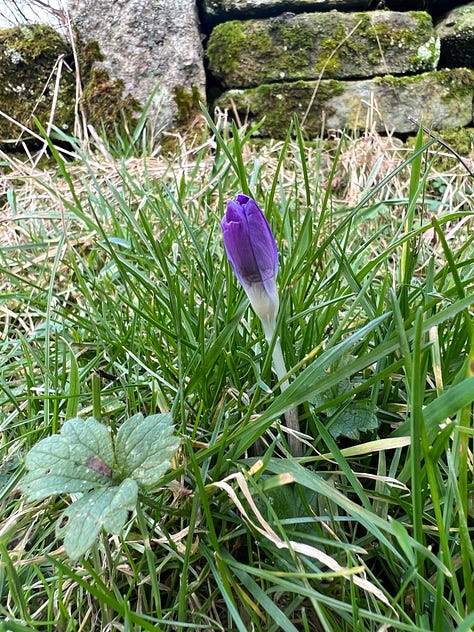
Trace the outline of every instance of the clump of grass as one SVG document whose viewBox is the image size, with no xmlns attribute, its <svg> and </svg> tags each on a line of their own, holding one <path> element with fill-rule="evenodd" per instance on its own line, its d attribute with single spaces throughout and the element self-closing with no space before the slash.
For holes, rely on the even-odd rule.
<svg viewBox="0 0 474 632">
<path fill-rule="evenodd" d="M 371 134 L 353 144 L 343 134 L 332 144 L 305 145 L 296 121 L 284 142 L 253 146 L 251 129 L 222 126 L 207 119 L 211 135 L 198 146 L 182 146 L 172 160 L 146 156 L 122 160 L 108 149 L 95 156 L 67 137 L 68 154 L 48 141 L 55 166 L 45 171 L 1 156 L 13 168 L 7 178 L 1 240 L 0 436 L 1 440 L 0 614 L 10 629 L 253 630 L 469 630 L 474 623 L 472 524 L 472 403 L 474 399 L 472 307 L 474 292 L 471 183 L 456 162 L 449 173 L 432 172 L 434 141 L 418 135 L 413 151 L 387 149 L 387 142 Z M 66 496 L 26 506 L 18 488 L 25 452 L 40 439 L 58 432 L 67 418 L 92 416 L 115 428 L 131 415 L 171 411 L 183 447 L 161 488 L 145 494 L 120 536 L 101 536 L 87 557 L 72 565 L 54 537 L 54 523 L 70 500 Z M 219 223 L 226 199 L 247 188 L 265 211 L 280 247 L 281 342 L 290 372 L 290 386 L 280 394 L 260 327 L 225 261 Z M 378 424 L 355 441 L 332 432 L 343 417 L 348 424 L 360 401 L 368 402 Z M 282 414 L 298 405 L 306 453 L 300 460 L 289 457 Z"/>
</svg>

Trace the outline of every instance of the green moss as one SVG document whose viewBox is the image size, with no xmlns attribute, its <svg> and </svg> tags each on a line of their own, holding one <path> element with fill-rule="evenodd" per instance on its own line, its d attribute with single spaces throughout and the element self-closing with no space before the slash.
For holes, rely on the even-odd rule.
<svg viewBox="0 0 474 632">
<path fill-rule="evenodd" d="M 354 25 L 358 24 L 357 32 L 364 33 L 364 37 L 348 37 L 351 30 L 351 22 L 340 22 L 338 15 L 334 13 L 334 27 L 325 29 L 331 31 L 331 36 L 323 39 L 318 49 L 318 60 L 315 67 L 316 72 L 323 72 L 326 77 L 337 78 L 340 74 L 341 68 L 353 64 L 354 60 L 361 59 L 369 62 L 373 67 L 381 62 L 380 44 L 376 42 L 376 35 L 368 13 L 357 13 Z"/>
<path fill-rule="evenodd" d="M 394 88 L 403 87 L 420 83 L 424 83 L 430 75 L 435 79 L 437 84 L 444 86 L 447 90 L 447 94 L 441 99 L 450 102 L 454 99 L 462 99 L 468 96 L 474 96 L 474 71 L 467 69 L 459 68 L 457 69 L 446 69 L 417 75 L 396 77 L 397 76 L 388 75 L 374 78 L 375 82 L 389 85 Z"/>
<path fill-rule="evenodd" d="M 268 81 L 268 77 L 272 74 L 272 80 L 281 80 L 287 77 L 305 76 L 314 56 L 315 40 L 314 25 L 302 16 L 297 19 L 285 19 L 284 16 L 263 22 L 258 20 L 245 22 L 231 21 L 218 25 L 212 32 L 206 53 L 209 60 L 211 71 L 228 86 L 252 86 Z M 334 39 L 328 46 L 331 53 L 338 44 Z M 274 74 L 278 67 L 278 77 Z M 333 66 L 338 62 L 334 59 Z"/>
<path fill-rule="evenodd" d="M 325 78 L 365 77 L 385 73 L 387 66 L 396 74 L 406 74 L 408 65 L 408 72 L 420 72 L 435 67 L 439 52 L 437 46 L 439 39 L 435 36 L 431 18 L 425 11 L 390 15 L 381 11 L 345 14 L 335 11 L 323 14 L 318 19 L 315 14 L 285 15 L 265 20 L 232 21 L 217 26 L 211 34 L 207 53 L 210 63 L 210 69 L 222 82 L 225 87 L 249 87 L 271 82 L 292 79 L 311 79 L 323 74 Z"/>
<path fill-rule="evenodd" d="M 57 54 L 63 54 L 66 42 L 64 38 L 52 28 L 42 25 L 24 26 L 1 29 L 0 34 L 0 45 L 1 43 L 0 57 L 14 64 L 18 64 L 27 61 L 33 61 L 44 56 L 46 47 Z"/>
<path fill-rule="evenodd" d="M 93 125 L 98 131 L 102 130 L 113 136 L 124 126 L 136 126 L 137 116 L 141 109 L 140 103 L 130 95 L 124 95 L 124 83 L 119 80 L 111 80 L 107 72 L 100 68 L 93 68 L 82 93 L 81 103 L 86 117 L 87 123 Z"/>
<path fill-rule="evenodd" d="M 454 26 L 455 32 L 472 33 L 474 26 L 474 6 L 472 3 L 465 6 L 459 7 L 456 12 L 460 17 L 456 22 Z"/>
<path fill-rule="evenodd" d="M 275 33 L 275 39 L 283 43 L 288 47 L 294 49 L 311 47 L 313 43 L 313 37 L 312 35 L 304 23 L 293 21 L 295 20 L 282 20 L 280 21 L 275 21 L 271 31 Z"/>
<path fill-rule="evenodd" d="M 2 109 L 13 119 L 31 129 L 36 130 L 32 117 L 36 116 L 43 126 L 47 125 L 51 117 L 56 126 L 66 130 L 72 126 L 74 119 L 75 85 L 74 75 L 64 63 L 61 67 L 57 63 L 58 59 L 63 59 L 72 64 L 72 52 L 67 41 L 51 27 L 42 25 L 14 27 L 0 30 L 0 101 Z M 2 117 L 0 121 L 0 143 L 9 142 L 19 136 L 20 128 Z M 59 87 L 57 94 L 56 77 L 53 72 L 54 68 L 61 71 Z M 54 102 L 56 108 L 51 113 Z"/>
<path fill-rule="evenodd" d="M 301 15 L 300 20 L 288 19 L 276 19 L 272 22 L 268 40 L 263 43 L 265 50 L 262 45 L 262 33 L 253 44 L 258 52 L 256 56 L 261 62 L 262 66 L 272 70 L 277 67 L 279 71 L 278 80 L 288 77 L 299 77 L 308 66 L 314 46 L 314 34 Z M 262 73 L 262 80 L 266 80 L 266 73 Z"/>
<path fill-rule="evenodd" d="M 402 76 L 386 75 L 373 78 L 374 83 L 378 83 L 387 85 L 393 88 L 400 88 L 404 87 L 418 83 L 423 83 L 426 81 L 426 77 L 433 73 L 423 73 L 418 75 Z M 440 70 L 435 74 L 439 74 Z"/>
<path fill-rule="evenodd" d="M 423 29 L 423 30 L 427 36 L 431 33 L 433 21 L 431 15 L 426 11 L 408 11 L 408 14 L 418 21 L 419 29 Z"/>
<path fill-rule="evenodd" d="M 326 77 L 338 78 L 342 67 L 348 68 L 357 65 L 357 60 L 362 60 L 365 65 L 368 61 L 373 68 L 382 62 L 382 50 L 387 48 L 388 44 L 385 37 L 386 33 L 391 32 L 385 23 L 380 24 L 372 24 L 369 13 L 356 13 L 353 26 L 358 27 L 353 37 L 349 35 L 353 27 L 350 22 L 340 22 L 339 19 L 335 20 L 334 26 L 331 30 L 331 36 L 324 39 L 319 47 L 316 68 L 317 72 L 323 72 Z M 356 35 L 363 32 L 362 37 Z"/>
<path fill-rule="evenodd" d="M 200 102 L 205 102 L 205 98 L 200 92 L 198 86 L 192 86 L 191 92 L 180 87 L 174 87 L 173 92 L 174 101 L 177 107 L 176 124 L 174 128 L 168 133 L 164 133 L 160 140 L 162 154 L 170 157 L 175 156 L 177 152 L 182 151 L 181 145 L 183 137 L 192 144 L 195 139 L 197 145 L 207 140 L 209 132 L 208 128 L 201 114 Z"/>
<path fill-rule="evenodd" d="M 231 91 L 224 95 L 217 103 L 223 107 L 228 107 L 232 101 L 243 117 L 247 116 L 253 121 L 265 118 L 261 131 L 262 135 L 280 139 L 285 134 L 294 114 L 301 116 L 305 114 L 308 106 L 312 101 L 312 106 L 306 119 L 304 129 L 310 139 L 320 134 L 323 121 L 322 111 L 329 117 L 332 113 L 327 104 L 328 100 L 344 91 L 344 83 L 333 80 L 329 80 L 318 85 L 318 89 L 315 93 L 316 82 L 299 81 L 279 84 L 263 84 L 255 88 L 243 91 Z"/>
<path fill-rule="evenodd" d="M 470 127 L 464 128 L 439 130 L 435 132 L 435 136 L 448 145 L 463 158 L 469 157 L 474 148 L 474 128 Z M 434 156 L 433 161 L 433 167 L 442 173 L 454 167 L 459 160 L 455 155 L 439 145 L 441 151 Z M 416 140 L 416 136 L 410 136 L 405 143 L 408 147 L 414 147 Z"/>
<path fill-rule="evenodd" d="M 315 69 L 319 72 L 323 72 L 326 77 L 336 78 L 340 76 L 341 68 L 357 67 L 359 59 L 362 69 L 361 76 L 370 75 L 370 67 L 375 68 L 384 64 L 384 57 L 388 51 L 402 49 L 415 46 L 421 41 L 427 42 L 409 60 L 412 72 L 432 68 L 439 56 L 439 40 L 433 36 L 433 28 L 430 16 L 424 12 L 410 12 L 411 17 L 416 20 L 417 28 L 394 28 L 390 21 L 373 19 L 378 15 L 371 12 L 359 12 L 353 14 L 353 24 L 349 21 L 341 22 L 338 14 L 334 14 L 332 29 L 328 16 L 326 30 L 331 32 L 330 36 L 322 40 L 318 50 L 318 59 Z M 349 36 L 352 27 L 358 26 L 353 36 Z"/>
<path fill-rule="evenodd" d="M 338 24 L 333 31 L 331 37 L 326 38 L 321 42 L 316 67 L 316 72 L 324 72 L 325 76 L 330 77 L 336 77 L 339 71 L 341 65 L 340 48 L 341 43 L 347 35 L 346 30 L 342 24 Z"/>
<path fill-rule="evenodd" d="M 443 130 L 436 133 L 436 135 L 462 156 L 468 157 L 474 148 L 474 128 L 470 127 L 453 130 Z"/>
<path fill-rule="evenodd" d="M 410 76 L 401 76 L 387 75 L 375 77 L 373 79 L 374 83 L 378 83 L 387 85 L 393 88 L 400 88 L 404 87 L 409 84 L 413 84 L 418 82 L 423 83 L 426 79 L 426 73 L 423 74 Z"/>
<path fill-rule="evenodd" d="M 137 123 L 139 114 L 142 108 L 140 103 L 132 96 L 124 93 L 124 85 L 122 81 L 111 79 L 108 73 L 100 64 L 104 59 L 98 43 L 92 39 L 85 43 L 76 35 L 80 72 L 83 87 L 81 99 L 81 104 L 87 123 L 93 126 L 99 132 L 104 132 L 112 138 L 124 127 L 133 128 Z"/>
<path fill-rule="evenodd" d="M 308 52 L 314 47 L 314 36 L 305 24 L 294 21 L 287 21 L 283 20 L 280 22 L 275 22 L 271 32 L 272 36 L 272 45 L 280 43 L 283 50 L 282 56 L 280 48 L 278 54 L 281 66 L 285 75 L 293 75 L 299 68 L 307 66 L 308 62 Z"/>
<path fill-rule="evenodd" d="M 74 74 L 63 65 L 59 90 L 56 95 L 55 76 L 51 74 L 59 58 L 65 57 L 70 66 L 73 62 L 72 52 L 67 41 L 51 27 L 40 25 L 32 25 L 0 30 L 0 101 L 7 114 L 24 125 L 34 129 L 33 113 L 45 127 L 51 116 L 51 108 L 54 100 L 55 104 L 53 123 L 64 130 L 72 129 L 75 114 L 76 88 Z M 78 45 L 80 65 L 80 75 L 83 85 L 82 105 L 88 124 L 112 134 L 125 123 L 133 126 L 141 105 L 132 96 L 124 96 L 124 84 L 119 81 L 112 81 L 105 70 L 95 67 L 95 63 L 103 59 L 96 41 Z M 16 138 L 20 129 L 2 118 L 0 122 L 0 142 Z"/>
<path fill-rule="evenodd" d="M 423 39 L 429 39 L 433 32 L 432 18 L 428 13 L 421 11 L 411 11 L 406 13 L 416 22 L 416 28 L 394 29 L 389 20 L 379 22 L 372 19 L 370 12 L 355 14 L 359 22 L 361 31 L 370 35 L 378 42 L 383 49 L 392 46 L 400 47 L 416 43 Z"/>
<path fill-rule="evenodd" d="M 376 44 L 385 49 L 396 47 L 401 49 L 418 45 L 421 40 L 424 44 L 418 48 L 417 53 L 409 57 L 410 70 L 413 72 L 435 66 L 439 56 L 439 40 L 434 34 L 433 29 L 432 18 L 427 12 L 419 11 L 411 11 L 407 13 L 413 20 L 416 24 L 416 28 L 393 29 L 389 21 L 375 23 L 370 20 L 369 14 L 357 14 L 357 16 L 364 16 L 368 23 L 366 27 L 371 29 L 374 37 L 374 50 L 377 49 L 378 55 L 378 62 L 381 62 L 381 55 Z"/>
<path fill-rule="evenodd" d="M 432 18 L 428 13 L 419 11 L 417 12 L 412 11 L 408 13 L 418 22 L 418 31 L 420 38 L 425 40 L 425 44 L 419 47 L 416 55 L 411 56 L 409 59 L 411 66 L 411 70 L 415 72 L 421 69 L 425 69 L 427 65 L 435 67 L 440 57 L 440 42 L 439 38 L 433 31 Z M 409 38 L 410 34 L 406 32 L 405 37 Z"/>
<path fill-rule="evenodd" d="M 325 77 L 338 77 L 341 69 L 345 62 L 358 59 L 362 56 L 370 56 L 373 49 L 367 36 L 368 33 L 366 23 L 368 19 L 365 13 L 357 14 L 359 25 L 359 29 L 367 35 L 364 38 L 348 37 L 350 30 L 349 25 L 339 21 L 338 15 L 334 13 L 334 22 L 333 27 L 329 24 L 326 30 L 330 30 L 331 35 L 323 39 L 318 49 L 318 59 L 315 68 L 316 72 L 324 72 Z M 371 59 L 372 64 L 378 63 L 378 59 Z"/>
<path fill-rule="evenodd" d="M 239 60 L 242 49 L 247 45 L 247 40 L 244 23 L 239 21 L 229 21 L 216 26 L 212 32 L 209 41 L 206 53 L 211 66 L 220 72 L 225 74 L 234 70 L 239 67 Z"/>
<path fill-rule="evenodd" d="M 391 36 L 395 34 L 398 36 L 399 32 L 389 26 L 387 22 L 377 22 L 373 21 L 368 13 L 355 13 L 358 25 L 358 32 L 362 33 L 365 35 L 357 41 L 351 38 L 347 43 L 347 47 L 351 54 L 357 55 L 368 59 L 371 64 L 375 66 L 383 60 L 383 51 L 389 48 L 392 42 Z"/>
<path fill-rule="evenodd" d="M 201 94 L 197 86 L 193 86 L 191 91 L 186 90 L 183 88 L 176 86 L 173 90 L 174 101 L 175 101 L 177 108 L 177 115 L 176 120 L 178 127 L 185 126 L 189 123 L 192 118 L 200 113 L 200 102 L 205 102 L 205 98 Z"/>
<path fill-rule="evenodd" d="M 277 66 L 280 72 L 276 79 L 282 79 L 286 76 L 293 76 L 303 67 L 307 66 L 309 52 L 313 46 L 313 36 L 303 24 L 292 20 L 276 19 L 271 22 L 271 29 L 259 21 L 242 22 L 232 21 L 218 25 L 212 32 L 206 53 L 209 60 L 211 70 L 223 81 L 224 85 L 237 85 L 248 86 L 257 84 L 267 79 L 267 74 Z M 251 67 L 251 59 L 256 61 Z M 260 72 L 255 71 L 258 67 Z"/>
<path fill-rule="evenodd" d="M 79 60 L 80 76 L 85 84 L 87 82 L 91 75 L 94 66 L 96 62 L 100 62 L 104 60 L 104 57 L 100 50 L 99 45 L 97 41 L 91 40 L 86 43 L 81 42 L 76 34 L 76 40 L 79 45 Z"/>
<path fill-rule="evenodd" d="M 437 73 L 441 78 L 441 82 L 448 90 L 448 95 L 445 99 L 450 100 L 454 98 L 464 98 L 467 96 L 472 98 L 474 95 L 474 71 L 463 68 L 441 70 Z"/>
</svg>

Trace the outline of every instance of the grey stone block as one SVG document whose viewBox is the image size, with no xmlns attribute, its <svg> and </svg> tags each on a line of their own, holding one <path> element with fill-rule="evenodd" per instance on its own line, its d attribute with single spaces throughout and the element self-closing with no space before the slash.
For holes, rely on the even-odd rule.
<svg viewBox="0 0 474 632">
<path fill-rule="evenodd" d="M 268 19 L 225 22 L 215 27 L 210 36 L 207 51 L 210 72 L 227 88 L 250 87 L 265 83 L 303 79 L 308 80 L 319 78 L 368 78 L 384 74 L 402 75 L 435 70 L 439 56 L 439 40 L 432 23 L 431 17 L 425 12 L 401 12 L 379 11 L 348 13 L 334 11 L 327 13 L 288 14 Z"/>
<path fill-rule="evenodd" d="M 290 83 L 268 84 L 245 90 L 231 90 L 223 94 L 216 103 L 222 109 L 236 110 L 241 121 L 257 122 L 266 119 L 259 129 L 260 135 L 278 138 L 284 137 L 295 112 L 299 116 L 305 133 L 310 139 L 319 136 L 323 125 L 326 129 L 364 129 L 373 123 L 378 131 L 394 131 L 400 134 L 407 134 L 416 131 L 417 125 L 410 121 L 410 116 L 420 119 L 428 126 L 434 129 L 456 128 L 470 125 L 473 117 L 474 72 L 467 69 L 453 69 L 406 77 L 385 76 L 367 80 L 351 81 L 324 80 L 320 81 L 299 81 Z"/>
</svg>

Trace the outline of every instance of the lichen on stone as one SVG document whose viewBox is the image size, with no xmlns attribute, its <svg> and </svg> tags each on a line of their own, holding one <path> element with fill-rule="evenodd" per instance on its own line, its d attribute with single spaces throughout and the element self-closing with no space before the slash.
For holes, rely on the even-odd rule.
<svg viewBox="0 0 474 632">
<path fill-rule="evenodd" d="M 432 36 L 427 42 L 419 47 L 417 53 L 420 60 L 438 59 L 440 51 L 440 41 L 438 37 Z"/>
<path fill-rule="evenodd" d="M 72 52 L 68 42 L 59 33 L 49 26 L 33 24 L 0 29 L 0 107 L 10 118 L 36 133 L 35 116 L 44 128 L 50 121 L 56 126 L 64 130 L 71 129 L 74 120 L 75 80 L 72 70 Z M 17 125 L 1 116 L 0 121 L 0 144 L 13 143 L 20 135 L 27 140 L 29 135 Z M 57 72 L 61 73 L 58 88 L 56 84 Z"/>
</svg>

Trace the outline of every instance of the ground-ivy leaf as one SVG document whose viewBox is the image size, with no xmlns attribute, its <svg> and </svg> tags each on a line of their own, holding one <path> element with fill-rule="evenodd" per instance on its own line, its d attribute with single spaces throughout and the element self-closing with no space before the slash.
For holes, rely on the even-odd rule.
<svg viewBox="0 0 474 632">
<path fill-rule="evenodd" d="M 339 409 L 339 405 L 332 405 L 327 403 L 343 395 L 348 395 L 349 397 L 353 390 L 353 386 L 349 379 L 347 378 L 342 380 L 326 391 L 318 394 L 311 398 L 311 402 L 318 407 L 325 405 L 324 411 L 329 416 L 336 413 Z"/>
<path fill-rule="evenodd" d="M 114 451 L 109 429 L 104 425 L 91 418 L 86 419 L 74 418 L 65 423 L 59 435 L 55 435 L 38 442 L 28 453 L 24 459 L 27 472 L 21 484 L 21 488 L 30 501 L 45 498 L 54 494 L 86 492 L 96 487 L 111 485 L 114 462 Z"/>
<path fill-rule="evenodd" d="M 102 529 L 108 533 L 119 534 L 127 519 L 129 511 L 133 510 L 136 506 L 138 494 L 138 486 L 134 480 L 126 479 L 120 485 L 98 489 L 84 495 L 66 509 L 59 520 L 56 529 L 56 536 L 64 538 L 64 547 L 70 559 L 77 559 L 91 547 Z"/>
<path fill-rule="evenodd" d="M 358 440 L 361 432 L 377 429 L 378 425 L 378 421 L 374 404 L 368 400 L 355 400 L 348 405 L 336 418 L 329 426 L 329 431 L 335 439 L 342 435 L 351 439 Z"/>
<path fill-rule="evenodd" d="M 119 472 L 124 477 L 134 478 L 140 486 L 147 487 L 157 483 L 169 467 L 171 459 L 180 443 L 174 433 L 171 413 L 164 413 L 152 415 L 145 417 L 139 413 L 125 421 L 119 429 L 116 436 L 115 447 L 116 460 Z"/>
</svg>

